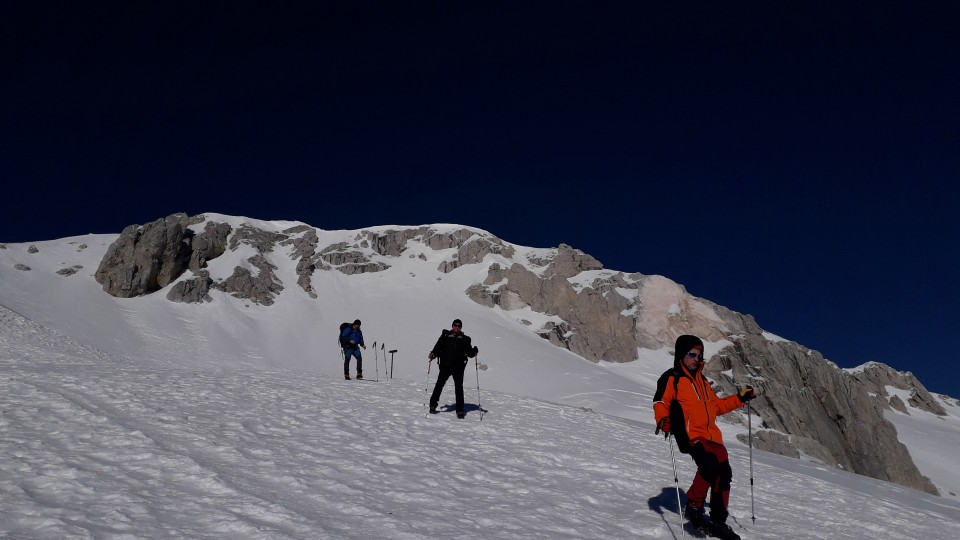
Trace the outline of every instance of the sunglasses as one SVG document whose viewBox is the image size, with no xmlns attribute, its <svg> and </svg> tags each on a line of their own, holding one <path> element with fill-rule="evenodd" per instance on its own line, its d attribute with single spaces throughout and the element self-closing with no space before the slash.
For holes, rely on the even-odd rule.
<svg viewBox="0 0 960 540">
<path fill-rule="evenodd" d="M 691 358 L 698 359 L 702 359 L 703 357 L 703 355 L 698 353 L 693 352 L 689 352 L 686 356 Z"/>
</svg>

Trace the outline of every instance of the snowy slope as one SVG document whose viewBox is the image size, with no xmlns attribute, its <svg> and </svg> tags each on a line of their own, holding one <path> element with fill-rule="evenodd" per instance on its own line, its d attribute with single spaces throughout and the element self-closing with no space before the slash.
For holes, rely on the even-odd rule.
<svg viewBox="0 0 960 540">
<path fill-rule="evenodd" d="M 391 268 L 382 272 L 346 276 L 336 271 L 314 273 L 313 282 L 320 298 L 311 299 L 296 285 L 295 260 L 278 251 L 268 255 L 287 288 L 269 308 L 237 299 L 213 290 L 214 302 L 197 305 L 176 304 L 165 299 L 166 289 L 142 298 L 118 299 L 105 294 L 92 277 L 104 253 L 116 235 L 94 235 L 30 244 L 9 244 L 0 253 L 0 304 L 107 352 L 190 366 L 217 364 L 284 367 L 333 375 L 343 371 L 334 334 L 340 322 L 361 318 L 368 347 L 375 341 L 386 351 L 394 348 L 394 377 L 421 381 L 426 374 L 426 354 L 454 318 L 464 320 L 464 330 L 480 348 L 486 383 L 492 388 L 591 407 L 631 409 L 648 404 L 656 377 L 671 360 L 665 351 L 648 369 L 642 386 L 548 343 L 517 320 L 528 319 L 536 325 L 545 316 L 525 310 L 506 312 L 481 306 L 464 296 L 466 287 L 485 278 L 487 265 L 467 265 L 446 275 L 436 270 L 440 262 L 449 258 L 457 250 L 433 250 L 415 243 L 400 257 L 390 259 Z M 211 272 L 229 275 L 235 266 L 244 264 L 251 253 L 243 246 L 235 252 L 229 251 L 210 263 Z M 281 231 L 296 223 L 268 222 L 207 213 L 207 217 L 236 226 L 245 221 L 265 230 Z M 357 231 L 320 231 L 320 246 L 353 239 Z M 54 272 L 73 265 L 84 266 L 76 275 L 61 277 Z M 368 374 L 375 354 L 372 347 L 364 355 Z M 456 225 L 437 225 L 438 230 L 464 228 Z M 32 271 L 14 270 L 16 264 L 27 264 Z M 489 264 L 507 260 L 488 254 Z M 521 253 L 539 251 L 516 246 Z"/>
<path fill-rule="evenodd" d="M 273 306 L 263 307 L 213 290 L 214 302 L 195 306 L 166 301 L 164 290 L 144 298 L 118 299 L 105 294 L 92 276 L 108 246 L 118 235 L 91 235 L 29 244 L 8 244 L 0 252 L 0 305 L 95 349 L 94 357 L 115 356 L 181 380 L 202 372 L 209 381 L 266 373 L 281 388 L 259 392 L 306 392 L 293 381 L 281 382 L 284 376 L 320 383 L 340 374 L 342 367 L 333 333 L 341 321 L 362 318 L 368 349 L 365 353 L 365 374 L 385 379 L 384 351 L 395 349 L 393 387 L 405 384 L 418 389 L 417 401 L 427 380 L 425 354 L 454 317 L 464 319 L 464 329 L 481 349 L 479 378 L 483 389 L 506 400 L 525 400 L 520 408 L 538 410 L 530 399 L 554 404 L 566 411 L 587 409 L 646 435 L 653 432 L 650 405 L 656 378 L 673 361 L 667 351 L 640 350 L 640 360 L 627 364 L 590 363 L 543 340 L 519 320 L 531 320 L 537 329 L 544 316 L 524 310 L 509 312 L 480 306 L 465 296 L 464 289 L 486 277 L 486 265 L 507 260 L 490 254 L 481 265 L 467 265 L 444 275 L 436 267 L 456 250 L 433 250 L 414 243 L 403 256 L 390 259 L 391 268 L 382 272 L 347 276 L 335 271 L 314 273 L 314 286 L 320 297 L 312 300 L 295 284 L 295 261 L 279 251 L 269 255 L 286 287 Z M 960 473 L 950 458 L 960 439 L 960 415 L 955 403 L 944 403 L 951 415 L 944 419 L 923 414 L 888 413 L 921 471 L 933 480 L 946 500 L 960 501 Z M 209 219 L 279 231 L 297 224 L 208 214 Z M 227 275 L 251 254 L 242 248 L 211 261 L 211 270 Z M 829 476 L 837 471 L 768 455 L 779 466 Z M 352 240 L 358 231 L 318 231 L 321 245 Z M 734 452 L 747 451 L 734 437 L 746 429 L 732 424 L 724 426 L 725 440 Z M 545 254 L 547 250 L 514 246 L 520 254 Z M 82 266 L 75 275 L 57 275 L 58 269 Z M 381 396 L 388 409 L 401 407 L 388 396 Z M 459 225 L 435 225 L 437 229 L 461 230 Z M 736 476 L 741 480 L 746 471 L 734 464 Z M 155 384 L 173 384 L 165 375 Z M 721 344 L 708 344 L 708 353 L 720 348 Z"/>
<path fill-rule="evenodd" d="M 677 503 L 668 444 L 645 424 L 522 396 L 482 390 L 483 420 L 470 388 L 467 419 L 460 421 L 451 413 L 424 416 L 424 384 L 412 380 L 348 381 L 314 372 L 207 365 L 193 368 L 119 357 L 92 349 L 0 308 L 0 364 L 5 375 L 0 382 L 0 537 L 21 539 L 152 538 L 680 538 Z M 960 503 L 829 468 L 754 451 L 756 523 L 752 522 L 748 453 L 741 445 L 730 445 L 735 478 L 731 502 L 732 525 L 745 538 L 852 538 L 943 539 L 960 537 Z M 693 471 L 688 457 L 678 456 L 682 487 L 688 485 Z M 440 403 L 453 400 L 447 391 Z"/>
</svg>

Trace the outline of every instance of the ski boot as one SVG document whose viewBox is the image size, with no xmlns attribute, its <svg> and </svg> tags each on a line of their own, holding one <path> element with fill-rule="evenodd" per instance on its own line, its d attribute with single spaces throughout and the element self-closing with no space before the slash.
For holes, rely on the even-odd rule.
<svg viewBox="0 0 960 540">
<path fill-rule="evenodd" d="M 738 534 L 734 532 L 730 526 L 724 523 L 718 523 L 714 522 L 710 524 L 707 532 L 710 536 L 718 538 L 722 540 L 741 540 L 741 538 Z"/>
<path fill-rule="evenodd" d="M 694 528 L 705 534 L 707 534 L 712 523 L 706 515 L 703 508 L 687 503 L 684 514 L 687 519 Z"/>
</svg>

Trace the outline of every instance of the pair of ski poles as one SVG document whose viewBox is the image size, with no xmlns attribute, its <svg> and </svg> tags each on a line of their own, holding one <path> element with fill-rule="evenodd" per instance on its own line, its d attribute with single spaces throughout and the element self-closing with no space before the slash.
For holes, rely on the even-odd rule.
<svg viewBox="0 0 960 540">
<path fill-rule="evenodd" d="M 754 480 L 752 450 L 752 408 L 748 401 L 747 405 L 748 415 L 748 432 L 749 454 L 750 483 L 751 501 L 751 518 L 754 523 L 756 522 L 754 499 Z M 685 538 L 685 529 L 683 528 L 684 514 L 684 508 L 681 502 L 677 466 L 671 432 L 667 437 L 670 448 L 671 456 L 673 467 L 677 498 L 680 517 L 680 529 L 682 534 L 682 538 Z"/>
</svg>

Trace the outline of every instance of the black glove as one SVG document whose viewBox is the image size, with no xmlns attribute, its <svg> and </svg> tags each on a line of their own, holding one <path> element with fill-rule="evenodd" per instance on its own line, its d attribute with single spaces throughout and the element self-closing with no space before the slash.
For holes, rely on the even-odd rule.
<svg viewBox="0 0 960 540">
<path fill-rule="evenodd" d="M 660 420 L 661 421 L 657 424 L 657 428 L 654 434 L 658 434 L 662 431 L 665 435 L 665 437 L 670 434 L 671 426 L 670 417 L 668 416 Z"/>
<path fill-rule="evenodd" d="M 743 404 L 751 400 L 756 398 L 757 396 L 752 387 L 748 385 L 738 393 L 738 397 Z"/>
<path fill-rule="evenodd" d="M 476 356 L 478 354 L 479 350 L 477 346 L 474 346 L 472 350 L 473 357 L 474 356 Z"/>
</svg>

